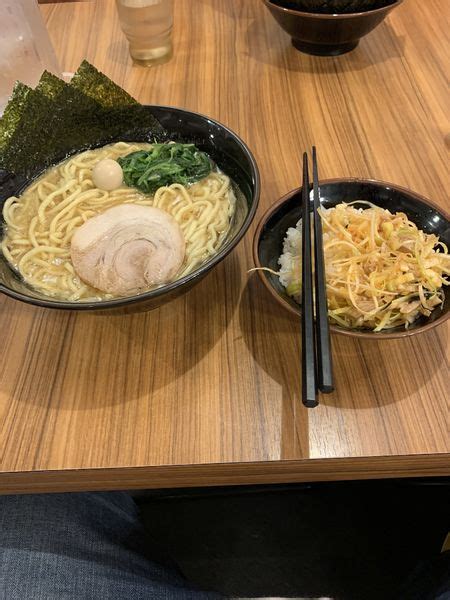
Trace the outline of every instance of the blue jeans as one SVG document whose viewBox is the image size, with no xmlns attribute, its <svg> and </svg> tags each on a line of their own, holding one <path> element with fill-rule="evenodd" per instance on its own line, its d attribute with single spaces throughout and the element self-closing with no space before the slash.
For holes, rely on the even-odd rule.
<svg viewBox="0 0 450 600">
<path fill-rule="evenodd" d="M 221 598 L 217 593 L 194 590 L 176 570 L 157 563 L 148 555 L 146 535 L 139 518 L 139 510 L 132 498 L 126 493 L 112 492 L 108 493 L 77 493 L 19 496 L 0 496 L 0 600 L 64 600 L 68 599 L 87 600 L 211 600 Z"/>
</svg>

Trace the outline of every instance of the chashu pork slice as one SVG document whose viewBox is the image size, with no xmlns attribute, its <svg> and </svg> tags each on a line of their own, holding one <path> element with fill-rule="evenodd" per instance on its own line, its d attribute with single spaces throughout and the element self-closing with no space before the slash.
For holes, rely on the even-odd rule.
<svg viewBox="0 0 450 600">
<path fill-rule="evenodd" d="M 75 271 L 83 281 L 100 290 L 115 295 L 128 295 L 171 281 L 179 270 L 184 260 L 185 252 L 185 241 L 180 226 L 170 214 L 158 208 L 127 204 L 114 207 L 90 219 L 75 231 L 71 243 L 71 258 Z"/>
</svg>

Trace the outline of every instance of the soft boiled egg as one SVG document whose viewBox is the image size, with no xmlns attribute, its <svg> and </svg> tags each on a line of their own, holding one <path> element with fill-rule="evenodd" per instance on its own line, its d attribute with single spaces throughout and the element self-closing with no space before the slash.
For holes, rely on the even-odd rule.
<svg viewBox="0 0 450 600">
<path fill-rule="evenodd" d="M 106 191 L 111 191 L 121 187 L 123 180 L 123 173 L 122 168 L 117 161 L 109 158 L 105 158 L 96 163 L 92 170 L 92 176 L 94 184 L 97 188 Z"/>
</svg>

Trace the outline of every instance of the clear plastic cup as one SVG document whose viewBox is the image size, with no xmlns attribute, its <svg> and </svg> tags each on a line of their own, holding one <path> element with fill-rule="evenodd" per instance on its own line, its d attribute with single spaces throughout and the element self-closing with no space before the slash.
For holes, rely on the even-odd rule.
<svg viewBox="0 0 450 600">
<path fill-rule="evenodd" d="M 0 37 L 0 115 L 2 114 L 10 96 L 15 83 L 18 80 L 30 86 L 36 85 L 42 73 L 45 69 L 57 75 L 61 75 L 59 66 L 44 22 L 36 0 L 0 0 L 0 22 L 1 26 Z"/>
<path fill-rule="evenodd" d="M 172 39 L 173 15 L 173 0 L 116 0 L 121 27 L 129 43 L 130 55 L 136 63 L 146 66 L 151 66 L 169 61 L 173 54 Z"/>
</svg>

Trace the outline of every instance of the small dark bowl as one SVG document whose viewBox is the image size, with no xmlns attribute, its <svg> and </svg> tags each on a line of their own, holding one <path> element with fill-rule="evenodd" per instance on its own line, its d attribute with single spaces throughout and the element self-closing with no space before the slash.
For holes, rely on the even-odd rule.
<svg viewBox="0 0 450 600">
<path fill-rule="evenodd" d="M 233 250 L 247 230 L 253 219 L 258 205 L 260 190 L 260 179 L 256 161 L 245 143 L 232 131 L 218 122 L 205 116 L 177 108 L 158 106 L 151 106 L 150 110 L 168 132 L 170 139 L 177 139 L 194 142 L 201 149 L 208 153 L 211 157 L 238 187 L 236 207 L 229 233 L 218 253 L 190 274 L 159 288 L 133 296 L 104 301 L 90 302 L 75 302 L 61 301 L 42 294 L 27 285 L 11 268 L 0 251 L 0 291 L 18 300 L 44 307 L 69 310 L 131 312 L 155 308 L 181 295 L 198 282 Z M 24 178 L 17 177 L 0 180 L 0 235 L 3 224 L 2 207 L 7 197 L 20 194 L 24 187 Z M 99 141 L 98 147 L 115 140 Z M 145 138 L 139 139 L 134 137 L 133 141 L 149 141 Z M 82 150 L 74 149 L 74 154 Z"/>
<path fill-rule="evenodd" d="M 390 4 L 394 4 L 396 0 L 272 0 L 273 3 L 284 8 L 311 13 L 330 14 L 339 14 L 358 13 L 385 7 Z"/>
<path fill-rule="evenodd" d="M 436 235 L 450 248 L 450 229 L 449 216 L 444 210 L 418 194 L 394 184 L 371 180 L 349 179 L 334 179 L 321 182 L 320 187 L 321 204 L 328 208 L 345 201 L 365 200 L 394 212 L 402 211 L 424 232 Z M 301 187 L 285 195 L 266 212 L 260 221 L 255 233 L 253 245 L 254 262 L 257 267 L 268 267 L 276 271 L 280 268 L 277 262 L 283 250 L 283 242 L 288 228 L 295 226 L 301 215 Z M 445 300 L 442 309 L 437 307 L 428 318 L 420 316 L 408 329 L 401 327 L 379 332 L 361 329 L 348 329 L 338 325 L 330 325 L 331 332 L 358 338 L 373 339 L 392 339 L 410 336 L 425 331 L 442 323 L 450 316 L 450 286 L 444 286 Z M 301 307 L 287 294 L 278 277 L 264 271 L 257 271 L 263 283 L 279 304 L 297 316 L 301 316 Z"/>
<path fill-rule="evenodd" d="M 291 35 L 294 47 L 303 52 L 310 54 L 324 56 L 335 56 L 346 53 L 354 49 L 362 38 L 379 25 L 390 11 L 400 4 L 404 0 L 385 0 L 383 6 L 370 10 L 361 9 L 357 12 L 328 14 L 310 11 L 311 2 L 300 0 L 294 4 L 306 8 L 300 9 L 292 9 L 281 6 L 274 0 L 263 0 L 265 4 L 282 29 Z M 351 6 L 358 6 L 358 1 L 354 0 Z M 313 8 L 318 4 L 317 0 L 312 3 Z M 367 5 L 362 2 L 362 6 Z"/>
</svg>

